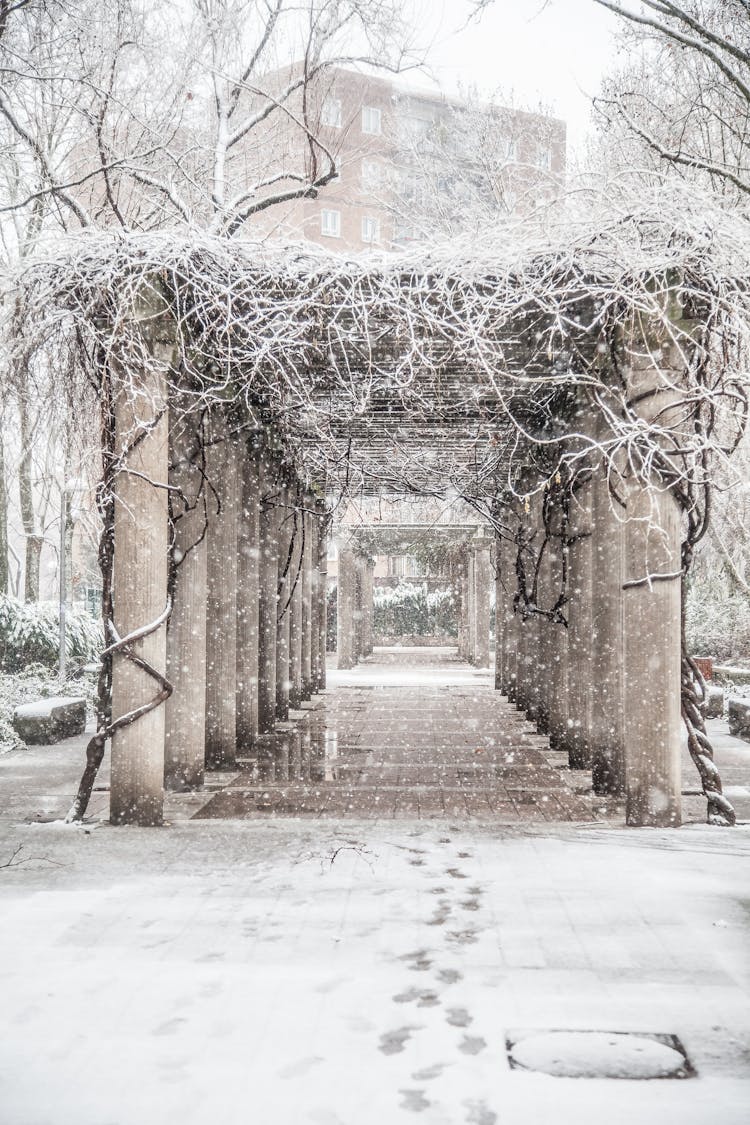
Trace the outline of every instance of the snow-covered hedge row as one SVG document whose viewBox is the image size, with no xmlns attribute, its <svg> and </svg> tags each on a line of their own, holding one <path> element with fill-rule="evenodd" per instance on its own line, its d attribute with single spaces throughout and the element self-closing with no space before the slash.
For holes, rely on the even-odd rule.
<svg viewBox="0 0 750 1125">
<path fill-rule="evenodd" d="M 46 669 L 54 667 L 58 658 L 59 634 L 59 606 L 55 603 L 25 603 L 6 595 L 0 595 L 0 670 L 10 672 L 21 670 L 31 664 L 43 665 Z M 82 664 L 97 658 L 103 647 L 103 632 L 100 623 L 85 610 L 78 608 L 68 608 L 66 615 L 66 651 L 68 659 Z"/>
<path fill-rule="evenodd" d="M 376 635 L 401 636 L 425 636 L 437 634 L 455 636 L 457 632 L 456 609 L 452 591 L 447 589 L 428 591 L 426 584 L 417 584 L 402 582 L 396 587 L 376 587 L 374 591 L 374 607 L 373 630 Z"/>
</svg>

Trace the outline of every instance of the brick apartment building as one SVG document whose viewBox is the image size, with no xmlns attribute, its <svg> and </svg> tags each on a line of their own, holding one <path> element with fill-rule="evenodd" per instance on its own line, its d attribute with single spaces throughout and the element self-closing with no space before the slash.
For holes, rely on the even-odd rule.
<svg viewBox="0 0 750 1125">
<path fill-rule="evenodd" d="M 282 237 L 300 237 L 346 252 L 396 249 L 435 233 L 460 229 L 470 215 L 520 215 L 555 198 L 565 172 L 566 134 L 564 122 L 541 114 L 468 103 L 406 86 L 392 78 L 336 68 L 325 73 L 325 80 L 315 88 L 319 140 L 335 157 L 339 175 L 313 199 L 303 200 L 268 215 L 274 233 Z"/>
</svg>

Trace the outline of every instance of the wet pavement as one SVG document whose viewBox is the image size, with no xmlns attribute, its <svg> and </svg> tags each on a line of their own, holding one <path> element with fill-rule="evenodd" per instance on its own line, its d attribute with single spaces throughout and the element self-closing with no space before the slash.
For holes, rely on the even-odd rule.
<svg viewBox="0 0 750 1125">
<path fill-rule="evenodd" d="M 549 744 L 492 686 L 489 671 L 471 668 L 446 649 L 382 649 L 349 673 L 330 672 L 328 690 L 278 731 L 262 739 L 251 757 L 242 760 L 240 771 L 222 782 L 215 774 L 211 782 L 221 789 L 195 815 L 196 819 L 283 816 L 370 819 L 430 819 L 443 817 L 508 822 L 591 821 L 607 807 L 588 793 L 589 775 L 566 770 L 566 757 L 551 751 Z"/>
</svg>

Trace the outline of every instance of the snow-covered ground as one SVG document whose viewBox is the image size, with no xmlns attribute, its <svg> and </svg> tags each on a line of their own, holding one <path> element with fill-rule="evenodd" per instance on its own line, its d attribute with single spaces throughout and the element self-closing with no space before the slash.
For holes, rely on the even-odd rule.
<svg viewBox="0 0 750 1125">
<path fill-rule="evenodd" d="M 181 822 L 162 830 L 98 828 L 90 833 L 53 824 L 7 827 L 2 844 L 3 862 L 19 843 L 27 863 L 1 870 L 0 986 L 3 1051 L 0 1066 L 0 1121 L 9 1125 L 247 1124 L 384 1125 L 400 1122 L 488 1125 L 620 1123 L 746 1123 L 750 1101 L 747 877 L 750 833 L 695 827 L 670 832 L 589 828 L 498 829 L 491 826 L 400 822 L 331 824 L 278 820 L 271 822 Z M 548 1028 L 675 1033 L 686 1048 L 698 1077 L 649 1081 L 552 1077 L 509 1068 L 505 1040 Z"/>
<path fill-rule="evenodd" d="M 80 828 L 28 820 L 62 815 L 69 805 L 83 758 L 83 739 L 4 756 L 0 760 L 0 865 L 0 950 L 0 1125 L 403 1125 L 412 1121 L 433 1125 L 744 1125 L 750 1115 L 750 966 L 749 825 L 724 830 L 693 824 L 678 830 L 628 830 L 608 824 L 503 824 L 464 820 L 189 820 L 207 796 L 172 796 L 164 829 Z M 581 1068 L 581 1051 L 608 1073 L 626 1064 L 640 1072 L 675 1060 L 658 1036 L 679 1038 L 696 1076 L 648 1079 L 554 1077 L 511 1066 L 509 1059 L 547 1063 L 562 1074 Z M 393 667 L 393 678 L 409 692 L 487 684 L 488 675 L 434 655 L 410 671 Z M 725 736 L 721 749 L 735 790 L 747 789 L 747 746 Z M 331 675 L 330 686 L 384 682 L 392 672 L 381 663 Z M 106 817 L 107 759 L 90 813 Z M 607 1033 L 599 1036 L 548 1036 L 550 1031 Z M 690 796 L 700 818 L 706 802 Z"/>
</svg>

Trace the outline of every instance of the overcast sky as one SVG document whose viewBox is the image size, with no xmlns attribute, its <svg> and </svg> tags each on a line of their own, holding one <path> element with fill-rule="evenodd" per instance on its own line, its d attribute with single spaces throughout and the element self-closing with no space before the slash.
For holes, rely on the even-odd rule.
<svg viewBox="0 0 750 1125">
<path fill-rule="evenodd" d="M 496 0 L 480 20 L 459 31 L 468 10 L 467 0 L 432 0 L 424 5 L 427 37 L 433 39 L 428 62 L 441 87 L 450 93 L 462 85 L 476 84 L 485 96 L 498 88 L 513 90 L 519 103 L 548 103 L 556 114 L 569 122 L 569 146 L 576 147 L 586 133 L 590 111 L 590 96 L 596 93 L 603 73 L 615 62 L 614 32 L 619 21 L 591 0 L 510 0 Z M 409 80 L 427 83 L 426 77 Z"/>
</svg>

